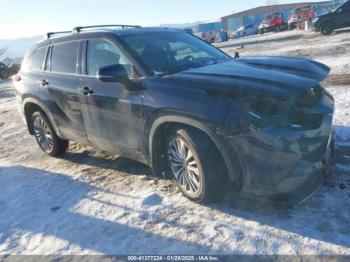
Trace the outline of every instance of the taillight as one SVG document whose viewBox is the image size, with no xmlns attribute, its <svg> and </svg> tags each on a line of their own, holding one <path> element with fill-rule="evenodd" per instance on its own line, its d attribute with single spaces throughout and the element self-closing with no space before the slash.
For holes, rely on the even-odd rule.
<svg viewBox="0 0 350 262">
<path fill-rule="evenodd" d="M 14 82 L 20 82 L 21 80 L 21 76 L 17 74 L 13 76 L 12 79 Z"/>
</svg>

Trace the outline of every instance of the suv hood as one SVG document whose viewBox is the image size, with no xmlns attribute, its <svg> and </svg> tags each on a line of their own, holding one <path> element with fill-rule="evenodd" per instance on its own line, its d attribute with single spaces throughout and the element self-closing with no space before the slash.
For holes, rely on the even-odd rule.
<svg viewBox="0 0 350 262">
<path fill-rule="evenodd" d="M 181 85 L 191 88 L 199 88 L 220 93 L 224 92 L 243 94 L 267 95 L 286 96 L 297 95 L 316 86 L 328 76 L 330 68 L 320 63 L 308 59 L 288 57 L 246 57 L 232 60 L 222 63 L 188 70 L 174 74 L 168 77 Z"/>
</svg>

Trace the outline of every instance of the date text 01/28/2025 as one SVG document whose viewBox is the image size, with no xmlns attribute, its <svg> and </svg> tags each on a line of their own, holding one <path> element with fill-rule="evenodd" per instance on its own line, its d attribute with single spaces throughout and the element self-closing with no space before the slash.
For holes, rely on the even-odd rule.
<svg viewBox="0 0 350 262">
<path fill-rule="evenodd" d="M 199 256 L 128 256 L 127 259 L 129 261 L 218 261 L 220 260 L 219 257 L 215 256 L 211 256 L 203 255 L 204 256 L 197 255 Z"/>
</svg>

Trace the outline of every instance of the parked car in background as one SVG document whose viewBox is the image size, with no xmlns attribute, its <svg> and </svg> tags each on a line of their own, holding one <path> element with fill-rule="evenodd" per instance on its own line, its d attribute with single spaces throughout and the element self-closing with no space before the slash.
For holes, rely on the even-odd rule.
<svg viewBox="0 0 350 262">
<path fill-rule="evenodd" d="M 287 25 L 287 24 L 284 19 L 284 16 L 282 12 L 277 12 L 272 14 L 266 15 L 264 19 L 259 26 L 259 33 L 262 34 L 269 32 L 276 32 L 281 31 L 286 29 Z"/>
<path fill-rule="evenodd" d="M 290 17 L 288 21 L 288 29 L 291 30 L 297 28 L 299 23 L 302 23 L 306 21 L 310 21 L 314 19 L 315 17 L 315 7 L 312 5 L 308 5 L 310 6 L 306 6 L 299 8 L 295 9 Z"/>
<path fill-rule="evenodd" d="M 350 1 L 348 0 L 348 1 L 344 3 L 332 11 L 326 14 L 316 17 L 312 22 L 313 31 L 320 32 L 325 35 L 329 35 L 330 34 L 336 29 L 344 28 L 346 27 L 350 27 Z"/>
<path fill-rule="evenodd" d="M 171 177 L 185 196 L 196 202 L 219 201 L 227 189 L 241 195 L 256 199 L 297 203 L 312 193 L 322 182 L 333 147 L 332 124 L 334 109 L 334 99 L 321 84 L 331 70 L 323 64 L 303 58 L 283 57 L 250 57 L 234 59 L 215 47 L 182 30 L 158 28 L 145 28 L 126 26 L 91 26 L 77 28 L 62 35 L 50 33 L 47 39 L 38 43 L 26 57 L 18 75 L 13 78 L 18 105 L 29 132 L 35 137 L 40 148 L 49 156 L 58 156 L 63 154 L 72 140 L 139 161 L 151 166 L 155 174 Z"/>
<path fill-rule="evenodd" d="M 200 32 L 195 34 L 196 36 L 209 43 L 214 43 L 217 38 L 217 32 L 213 31 L 208 31 L 210 32 Z"/>
<path fill-rule="evenodd" d="M 220 32 L 222 31 L 223 27 L 221 21 L 219 22 L 211 22 L 207 23 L 199 24 L 193 28 L 193 30 L 196 36 L 204 40 L 205 41 L 210 43 L 215 42 L 215 41 L 220 39 Z"/>
<path fill-rule="evenodd" d="M 194 34 L 193 30 L 191 28 L 187 28 L 185 29 L 184 30 L 184 31 L 190 34 Z"/>
<path fill-rule="evenodd" d="M 18 73 L 20 69 L 20 64 L 12 63 L 12 64 L 8 66 L 3 63 L 0 63 L 0 78 L 2 79 L 6 79 Z"/>
<path fill-rule="evenodd" d="M 259 31 L 257 26 L 251 25 L 242 25 L 238 30 L 233 33 L 232 38 L 238 38 L 242 37 L 247 36 L 258 34 Z"/>
<path fill-rule="evenodd" d="M 5 79 L 8 78 L 10 74 L 9 69 L 5 64 L 0 62 L 0 77 L 1 79 Z"/>
</svg>

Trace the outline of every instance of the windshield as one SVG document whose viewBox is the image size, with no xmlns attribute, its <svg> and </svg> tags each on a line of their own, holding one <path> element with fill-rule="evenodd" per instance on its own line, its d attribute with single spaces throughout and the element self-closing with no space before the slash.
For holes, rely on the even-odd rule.
<svg viewBox="0 0 350 262">
<path fill-rule="evenodd" d="M 230 60 L 230 57 L 212 46 L 185 32 L 144 32 L 146 33 L 131 35 L 125 35 L 122 40 L 127 47 L 136 53 L 135 55 L 151 70 L 156 74 L 169 74 L 178 72 L 193 68 L 201 67 Z"/>
</svg>

